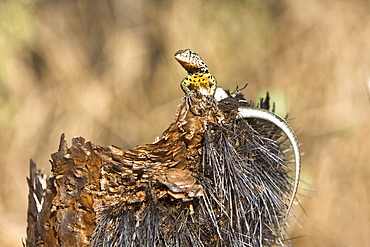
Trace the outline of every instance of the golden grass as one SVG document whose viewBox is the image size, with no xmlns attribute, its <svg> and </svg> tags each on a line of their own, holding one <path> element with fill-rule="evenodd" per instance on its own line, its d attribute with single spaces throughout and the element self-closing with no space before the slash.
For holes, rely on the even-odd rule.
<svg viewBox="0 0 370 247">
<path fill-rule="evenodd" d="M 284 0 L 278 1 L 138 1 L 79 1 L 20 0 L 0 2 L 0 246 L 20 246 L 25 234 L 26 223 L 28 162 L 30 157 L 49 174 L 49 155 L 56 151 L 60 134 L 64 132 L 69 139 L 75 136 L 82 136 L 100 145 L 115 145 L 126 149 L 140 143 L 151 143 L 171 122 L 176 107 L 183 94 L 178 84 L 186 74 L 172 57 L 178 49 L 190 48 L 201 54 L 222 87 L 231 89 L 249 83 L 245 93 L 248 99 L 258 99 L 268 89 L 280 115 L 287 112 L 294 121 L 290 121 L 303 145 L 303 180 L 300 199 L 308 218 L 299 206 L 295 207 L 302 229 L 297 224 L 291 223 L 291 237 L 304 236 L 292 241 L 298 246 L 367 246 L 370 232 L 370 169 L 369 165 L 370 133 L 370 25 L 370 6 L 367 0 L 359 1 Z"/>
</svg>

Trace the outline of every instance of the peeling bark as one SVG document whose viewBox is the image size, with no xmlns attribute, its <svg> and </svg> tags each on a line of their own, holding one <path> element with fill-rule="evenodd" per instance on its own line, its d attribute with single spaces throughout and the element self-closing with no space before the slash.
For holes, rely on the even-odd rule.
<svg viewBox="0 0 370 247">
<path fill-rule="evenodd" d="M 286 224 L 284 216 L 287 206 L 285 200 L 291 192 L 291 186 L 287 179 L 287 170 L 280 144 L 277 140 L 281 137 L 279 129 L 263 121 L 237 119 L 239 101 L 230 97 L 218 103 L 212 98 L 198 93 L 191 93 L 181 100 L 172 124 L 154 143 L 136 146 L 132 149 L 123 150 L 114 146 L 102 147 L 86 141 L 81 137 L 73 138 L 70 148 L 63 133 L 58 151 L 52 155 L 52 176 L 48 178 L 40 172 L 32 161 L 30 165 L 28 222 L 26 246 L 240 246 L 247 244 L 255 246 L 282 244 L 286 236 L 285 231 Z M 268 182 L 270 178 L 276 178 L 276 181 Z"/>
</svg>

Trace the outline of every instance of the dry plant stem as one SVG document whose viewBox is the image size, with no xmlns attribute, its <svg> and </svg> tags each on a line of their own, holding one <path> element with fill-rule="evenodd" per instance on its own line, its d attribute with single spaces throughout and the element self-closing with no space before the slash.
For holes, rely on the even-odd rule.
<svg viewBox="0 0 370 247">
<path fill-rule="evenodd" d="M 279 129 L 252 120 L 250 126 L 244 121 L 237 120 L 239 104 L 238 100 L 229 98 L 217 103 L 210 97 L 195 93 L 184 97 L 179 106 L 173 123 L 153 144 L 141 145 L 132 149 L 124 150 L 111 146 L 105 148 L 86 142 L 81 138 L 75 138 L 70 149 L 62 136 L 59 151 L 52 155 L 52 166 L 53 176 L 46 180 L 47 187 L 42 186 L 41 194 L 37 193 L 34 185 L 30 186 L 30 202 L 27 246 L 70 245 L 89 246 L 115 246 L 119 245 L 152 246 L 180 246 L 213 246 L 272 245 L 283 244 L 286 235 L 284 230 L 286 222 L 283 216 L 286 211 L 284 195 L 289 192 L 289 185 L 284 176 L 285 170 L 277 170 L 284 166 L 283 160 L 277 156 L 282 153 L 274 139 L 279 137 Z M 33 231 L 35 215 L 38 219 L 39 232 Z M 38 180 L 41 175 L 30 176 L 30 181 Z M 267 137 L 262 137 L 259 133 L 265 133 Z"/>
<path fill-rule="evenodd" d="M 238 109 L 240 118 L 253 118 L 262 119 L 270 122 L 274 124 L 281 129 L 288 138 L 292 146 L 293 151 L 295 159 L 295 180 L 291 197 L 288 209 L 286 214 L 286 218 L 288 218 L 295 198 L 298 190 L 299 182 L 300 178 L 301 160 L 300 153 L 299 144 L 294 132 L 284 119 L 273 113 L 264 109 L 260 109 L 246 108 L 241 107 Z"/>
</svg>

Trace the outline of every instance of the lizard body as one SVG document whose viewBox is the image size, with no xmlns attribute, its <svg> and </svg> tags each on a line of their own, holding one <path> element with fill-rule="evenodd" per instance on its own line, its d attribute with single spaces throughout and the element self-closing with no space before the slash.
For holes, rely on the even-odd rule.
<svg viewBox="0 0 370 247">
<path fill-rule="evenodd" d="M 210 73 L 208 68 L 200 56 L 196 53 L 189 49 L 184 50 L 180 50 L 175 54 L 175 58 L 183 67 L 188 73 L 188 76 L 183 79 L 181 83 L 181 87 L 183 91 L 187 94 L 191 91 L 195 90 L 199 90 L 203 95 L 214 95 L 217 87 L 217 82 L 215 77 Z"/>
</svg>

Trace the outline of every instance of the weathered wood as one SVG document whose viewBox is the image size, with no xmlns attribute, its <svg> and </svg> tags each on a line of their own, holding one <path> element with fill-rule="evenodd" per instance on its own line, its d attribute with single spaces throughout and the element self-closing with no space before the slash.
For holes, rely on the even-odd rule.
<svg viewBox="0 0 370 247">
<path fill-rule="evenodd" d="M 204 129 L 206 122 L 218 118 L 215 103 L 201 95 L 195 95 L 189 99 L 193 102 L 188 105 L 186 97 L 182 100 L 173 123 L 154 144 L 138 146 L 131 150 L 124 150 L 111 146 L 104 148 L 85 141 L 83 137 L 73 138 L 72 145 L 69 149 L 63 133 L 61 137 L 59 149 L 57 153 L 52 154 L 52 177 L 47 179 L 40 171 L 36 170 L 36 166 L 31 160 L 31 174 L 28 180 L 30 189 L 28 218 L 27 241 L 27 246 L 86 246 L 90 244 L 90 239 L 97 222 L 96 213 L 107 207 L 122 203 L 122 210 L 132 210 L 136 203 L 142 203 L 140 211 L 144 210 L 148 196 L 158 199 L 171 195 L 172 197 L 187 201 L 202 194 L 203 187 L 197 184 L 193 174 L 198 168 L 194 165 L 200 163 L 199 157 Z"/>
<path fill-rule="evenodd" d="M 72 145 L 69 149 L 63 135 L 61 137 L 59 149 L 57 153 L 52 154 L 52 176 L 48 178 L 36 169 L 36 165 L 31 161 L 31 172 L 28 180 L 29 186 L 29 207 L 28 211 L 27 246 L 85 246 L 89 245 L 91 236 L 95 225 L 95 212 L 92 206 L 94 195 L 99 189 L 99 183 L 100 171 L 102 163 L 99 153 L 99 148 L 90 143 L 85 141 L 82 137 L 73 138 Z"/>
<path fill-rule="evenodd" d="M 48 178 L 36 169 L 36 165 L 31 161 L 31 171 L 29 180 L 29 207 L 28 211 L 27 246 L 242 246 L 246 244 L 255 246 L 287 244 L 285 229 L 287 223 L 285 217 L 287 206 L 285 202 L 292 190 L 287 177 L 287 167 L 283 157 L 283 145 L 277 141 L 281 136 L 279 129 L 269 123 L 252 118 L 248 123 L 244 119 L 237 120 L 237 113 L 241 103 L 236 98 L 230 97 L 217 103 L 213 98 L 197 93 L 191 93 L 182 99 L 172 124 L 153 144 L 141 145 L 132 149 L 124 150 L 113 146 L 103 147 L 87 142 L 81 137 L 73 138 L 70 148 L 62 134 L 58 152 L 52 154 L 52 176 Z"/>
</svg>

